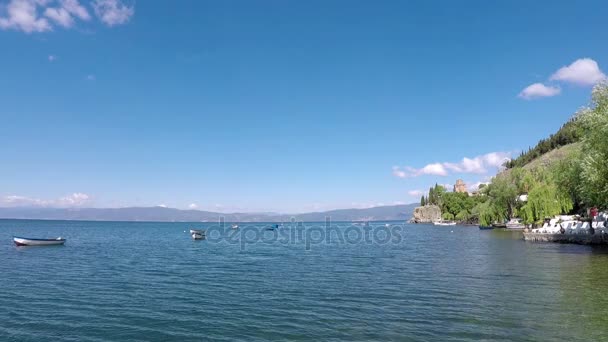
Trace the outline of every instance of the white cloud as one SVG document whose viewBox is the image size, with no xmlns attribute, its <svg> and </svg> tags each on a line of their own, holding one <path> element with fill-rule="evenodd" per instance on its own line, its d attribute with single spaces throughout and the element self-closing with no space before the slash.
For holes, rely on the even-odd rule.
<svg viewBox="0 0 608 342">
<path fill-rule="evenodd" d="M 86 76 L 86 80 L 89 81 L 94 81 L 96 80 L 96 76 L 92 74 L 90 74 Z"/>
<path fill-rule="evenodd" d="M 167 208 L 167 205 L 165 204 L 158 204 L 157 207 L 166 208 Z"/>
<path fill-rule="evenodd" d="M 62 8 L 72 15 L 82 20 L 88 21 L 91 17 L 86 8 L 81 5 L 78 0 L 62 0 L 61 3 Z"/>
<path fill-rule="evenodd" d="M 504 163 L 510 159 L 511 152 L 493 152 L 487 154 L 478 156 L 473 158 L 464 158 L 458 163 L 447 162 L 430 164 L 418 169 L 406 166 L 406 167 L 401 168 L 397 166 L 393 167 L 393 175 L 399 178 L 403 178 L 416 177 L 424 175 L 428 175 L 447 176 L 450 172 L 457 173 L 469 173 L 480 174 L 487 173 L 492 168 L 500 168 Z"/>
<path fill-rule="evenodd" d="M 479 186 L 483 184 L 486 185 L 490 184 L 490 182 L 488 181 L 479 181 L 472 184 L 467 185 L 467 190 L 470 192 L 479 190 Z"/>
<path fill-rule="evenodd" d="M 588 58 L 583 58 L 575 61 L 568 66 L 564 66 L 558 70 L 551 76 L 550 80 L 557 81 L 561 81 L 584 86 L 593 85 L 607 78 L 605 74 L 600 69 L 598 64 L 595 60 Z"/>
<path fill-rule="evenodd" d="M 412 191 L 408 191 L 408 195 L 414 197 L 419 197 L 424 195 L 426 193 L 420 190 L 410 190 Z"/>
<path fill-rule="evenodd" d="M 55 26 L 66 28 L 70 28 L 74 26 L 77 20 L 86 21 L 90 21 L 92 17 L 86 6 L 82 5 L 79 0 L 10 0 L 9 4 L 4 5 L 0 4 L 0 29 L 11 29 L 28 33 L 52 31 Z M 94 10 L 100 21 L 109 26 L 112 26 L 127 23 L 134 14 L 134 6 L 128 6 L 124 4 L 119 0 L 89 0 L 89 4 Z"/>
<path fill-rule="evenodd" d="M 82 193 L 75 193 L 56 199 L 49 200 L 27 197 L 28 196 L 8 195 L 0 198 L 0 206 L 17 207 L 25 206 L 46 207 L 78 207 L 91 203 L 91 198 L 89 195 Z"/>
<path fill-rule="evenodd" d="M 448 183 L 443 183 L 445 184 L 438 184 L 441 186 L 445 188 L 446 190 L 451 191 L 452 188 L 453 190 L 453 185 Z"/>
<path fill-rule="evenodd" d="M 188 205 L 188 208 L 192 210 L 198 209 L 199 206 L 195 203 L 190 203 L 192 204 Z"/>
<path fill-rule="evenodd" d="M 73 26 L 74 22 L 74 17 L 83 20 L 87 21 L 91 18 L 88 12 L 77 0 L 62 0 L 58 2 L 59 7 L 47 7 L 44 12 L 44 15 L 59 25 L 68 28 Z"/>
<path fill-rule="evenodd" d="M 73 19 L 69 12 L 63 8 L 45 8 L 44 15 L 59 25 L 67 28 L 71 27 L 74 23 Z"/>
<path fill-rule="evenodd" d="M 532 99 L 544 97 L 550 97 L 555 96 L 561 93 L 561 88 L 554 86 L 547 86 L 541 83 L 535 83 L 530 85 L 521 91 L 518 95 L 518 97 L 529 100 Z"/>
<path fill-rule="evenodd" d="M 80 206 L 86 203 L 90 200 L 90 196 L 86 194 L 82 193 L 73 193 L 73 194 L 63 197 L 56 201 L 56 205 L 57 204 L 61 206 Z"/>
<path fill-rule="evenodd" d="M 6 17 L 0 17 L 0 29 L 10 29 L 19 30 L 27 33 L 51 31 L 52 27 L 46 18 L 39 16 L 38 9 L 39 5 L 47 2 L 44 0 L 11 0 L 6 7 Z"/>
<path fill-rule="evenodd" d="M 48 61 L 50 62 L 54 62 L 57 58 L 57 57 L 53 55 L 49 55 L 48 57 Z"/>
<path fill-rule="evenodd" d="M 97 16 L 100 20 L 109 26 L 113 26 L 123 24 L 129 21 L 134 14 L 134 7 L 130 7 L 124 4 L 118 0 L 94 0 L 93 5 L 94 9 Z"/>
</svg>

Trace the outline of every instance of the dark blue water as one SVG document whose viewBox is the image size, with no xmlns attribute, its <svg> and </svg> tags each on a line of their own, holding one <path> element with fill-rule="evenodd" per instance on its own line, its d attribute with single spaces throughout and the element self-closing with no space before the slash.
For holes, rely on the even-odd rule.
<svg viewBox="0 0 608 342">
<path fill-rule="evenodd" d="M 359 228 L 350 230 L 351 238 L 343 241 L 323 241 L 311 232 L 307 249 L 306 239 L 267 237 L 261 242 L 267 224 L 240 228 L 241 232 L 250 234 L 247 243 L 220 241 L 216 237 L 206 241 L 193 241 L 184 230 L 202 226 L 179 223 L 127 223 L 0 220 L 0 341 L 83 341 L 328 340 L 512 341 L 608 341 L 608 255 L 606 250 L 582 246 L 526 243 L 515 232 L 481 231 L 473 227 L 440 227 L 406 224 L 398 234 L 394 225 L 372 224 L 378 235 L 370 241 L 355 236 Z M 36 237 L 66 237 L 65 247 L 18 248 L 12 245 L 12 234 Z M 347 224 L 333 224 L 339 230 L 349 229 Z M 388 232 L 392 236 L 388 242 L 382 236 Z"/>
</svg>

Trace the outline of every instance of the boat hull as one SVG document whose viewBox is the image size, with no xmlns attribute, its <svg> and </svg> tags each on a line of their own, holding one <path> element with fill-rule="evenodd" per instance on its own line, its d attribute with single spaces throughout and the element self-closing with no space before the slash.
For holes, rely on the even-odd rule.
<svg viewBox="0 0 608 342">
<path fill-rule="evenodd" d="M 51 239 L 36 239 L 17 237 L 13 237 L 13 240 L 16 246 L 43 246 L 62 245 L 64 244 L 66 240 L 61 238 Z"/>
<path fill-rule="evenodd" d="M 193 240 L 203 240 L 205 239 L 205 235 L 201 234 L 194 233 L 190 236 L 192 236 Z"/>
</svg>

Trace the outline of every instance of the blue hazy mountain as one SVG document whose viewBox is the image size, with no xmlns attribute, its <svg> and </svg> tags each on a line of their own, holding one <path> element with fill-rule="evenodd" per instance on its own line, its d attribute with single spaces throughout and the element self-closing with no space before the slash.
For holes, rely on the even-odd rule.
<svg viewBox="0 0 608 342">
<path fill-rule="evenodd" d="M 297 214 L 252 213 L 224 213 L 196 210 L 182 210 L 173 208 L 157 207 L 96 208 L 42 208 L 30 207 L 0 208 L 0 218 L 9 219 L 30 219 L 63 220 L 119 221 L 147 221 L 170 222 L 216 222 L 222 216 L 226 222 L 276 222 L 289 221 L 292 217 L 299 221 L 311 222 L 324 221 L 326 217 L 330 217 L 332 221 L 372 221 L 395 220 L 406 220 L 410 218 L 417 204 L 409 204 L 407 205 L 384 206 L 362 209 L 344 209 L 321 212 L 316 212 Z"/>
</svg>

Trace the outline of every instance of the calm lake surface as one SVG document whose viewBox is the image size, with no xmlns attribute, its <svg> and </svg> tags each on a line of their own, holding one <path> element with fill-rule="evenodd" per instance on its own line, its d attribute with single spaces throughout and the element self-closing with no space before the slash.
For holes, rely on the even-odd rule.
<svg viewBox="0 0 608 342">
<path fill-rule="evenodd" d="M 352 228 L 346 223 L 332 223 L 331 228 L 354 235 L 343 241 L 313 239 L 274 239 L 266 224 L 241 225 L 240 234 L 249 234 L 248 238 L 226 240 L 214 235 L 205 241 L 193 241 L 184 230 L 209 224 L 37 221 L 0 220 L 0 341 L 82 341 L 329 340 L 512 341 L 608 341 L 608 250 L 584 246 L 526 243 L 518 233 L 499 231 L 480 231 L 475 227 L 439 227 L 419 225 L 371 223 L 377 238 L 371 242 L 355 236 L 363 227 Z M 14 247 L 11 235 L 38 237 L 66 237 L 67 245 L 58 247 Z M 324 229 L 322 224 L 317 224 L 317 235 Z M 294 227 L 283 227 L 279 230 L 294 231 Z M 228 225 L 226 234 L 235 234 Z M 390 233 L 390 242 L 382 237 Z"/>
</svg>

